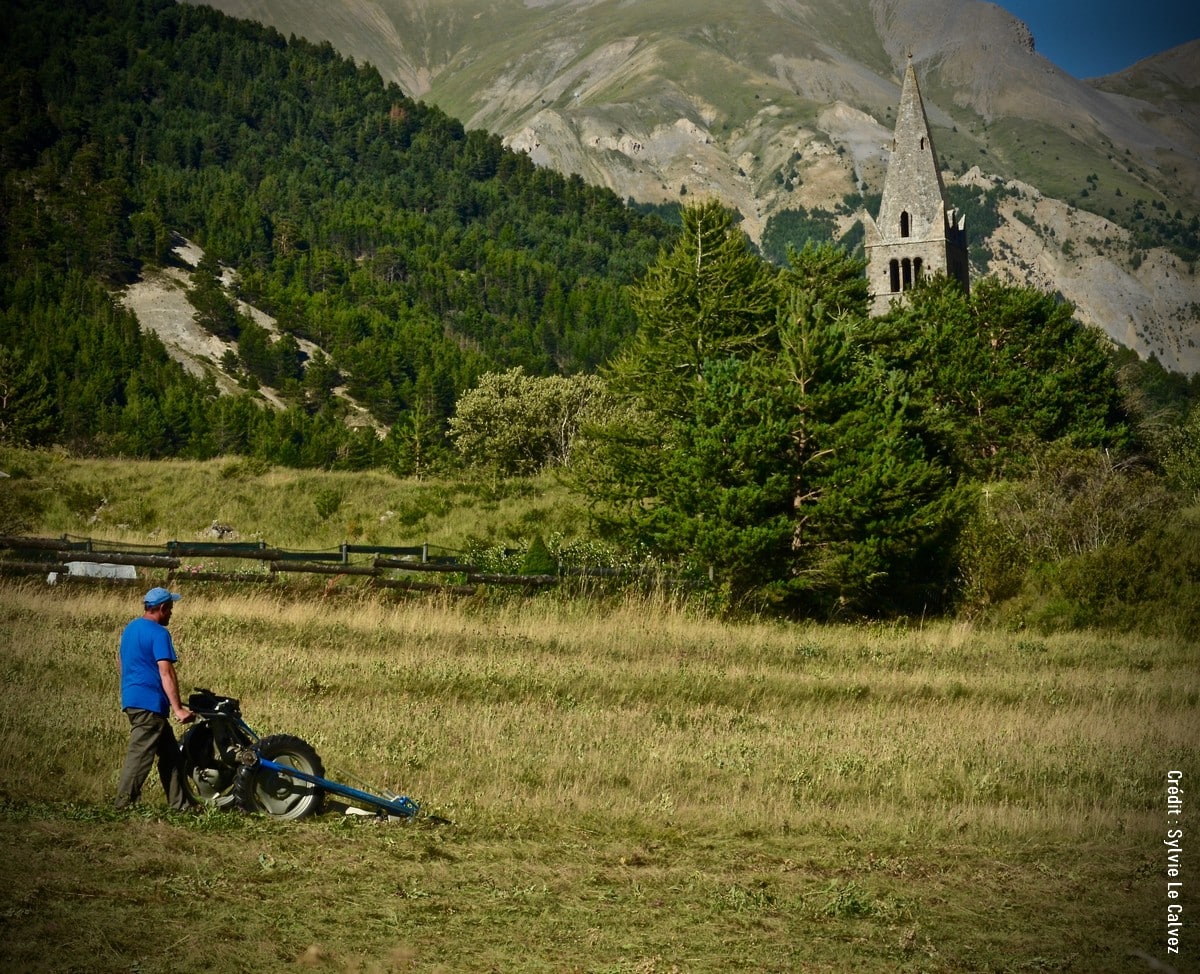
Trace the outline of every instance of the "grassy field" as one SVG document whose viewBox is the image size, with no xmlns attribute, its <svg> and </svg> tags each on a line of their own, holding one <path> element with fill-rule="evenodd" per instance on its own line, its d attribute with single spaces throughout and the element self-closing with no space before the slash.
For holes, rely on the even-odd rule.
<svg viewBox="0 0 1200 974">
<path fill-rule="evenodd" d="M 19 529 L 8 528 L 6 533 L 53 537 L 65 535 L 108 541 L 158 545 L 171 541 L 211 541 L 214 521 L 232 529 L 231 541 L 262 540 L 279 547 L 313 550 L 335 548 L 343 542 L 389 545 L 425 544 L 459 550 L 474 544 L 509 544 L 533 535 L 576 535 L 588 527 L 582 498 L 569 492 L 551 473 L 538 478 L 501 479 L 474 473 L 451 479 L 423 480 L 396 477 L 380 471 L 338 472 L 271 467 L 256 460 L 228 458 L 205 461 L 164 461 L 76 458 L 47 451 L 0 449 L 0 469 L 34 512 L 25 516 Z"/>
<path fill-rule="evenodd" d="M 3 695 L 0 700 L 0 826 L 8 876 L 0 891 L 0 969 L 22 971 L 731 971 L 1195 971 L 1200 941 L 1185 925 L 1181 955 L 1167 953 L 1167 828 L 1183 827 L 1185 914 L 1196 910 L 1190 802 L 1181 820 L 1167 819 L 1167 771 L 1182 771 L 1185 794 L 1199 774 L 1200 683 L 1192 644 L 1090 634 L 1046 638 L 942 624 L 910 629 L 712 622 L 657 600 L 580 603 L 487 595 L 457 602 L 394 598 L 346 587 L 329 597 L 288 588 L 242 592 L 192 583 L 172 620 L 185 688 L 201 684 L 241 697 L 247 721 L 261 733 L 294 733 L 315 745 L 328 767 L 410 795 L 448 822 L 378 823 L 333 813 L 296 824 L 215 811 L 193 818 L 168 813 L 156 781 L 135 813 L 109 810 L 125 739 L 113 665 L 118 630 L 136 612 L 139 589 L 7 583 L 0 590 Z"/>
</svg>

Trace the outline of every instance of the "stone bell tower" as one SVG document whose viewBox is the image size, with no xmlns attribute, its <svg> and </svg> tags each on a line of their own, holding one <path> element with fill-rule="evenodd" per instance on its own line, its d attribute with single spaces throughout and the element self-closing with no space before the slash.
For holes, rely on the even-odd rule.
<svg viewBox="0 0 1200 974">
<path fill-rule="evenodd" d="M 964 289 L 969 291 L 969 269 L 964 218 L 945 206 L 944 187 L 910 54 L 905 74 L 878 219 L 867 218 L 865 246 L 872 315 L 885 314 L 891 304 L 925 276 L 941 273 L 959 281 Z"/>
</svg>

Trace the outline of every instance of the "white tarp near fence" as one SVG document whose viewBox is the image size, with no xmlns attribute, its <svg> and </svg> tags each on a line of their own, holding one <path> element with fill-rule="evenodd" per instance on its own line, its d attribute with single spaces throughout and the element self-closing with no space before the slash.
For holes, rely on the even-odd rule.
<svg viewBox="0 0 1200 974">
<path fill-rule="evenodd" d="M 75 576 L 132 580 L 136 580 L 138 576 L 135 566 L 114 564 L 72 561 L 66 562 L 67 574 Z M 59 572 L 50 572 L 47 578 L 48 584 L 56 584 L 59 579 Z"/>
</svg>

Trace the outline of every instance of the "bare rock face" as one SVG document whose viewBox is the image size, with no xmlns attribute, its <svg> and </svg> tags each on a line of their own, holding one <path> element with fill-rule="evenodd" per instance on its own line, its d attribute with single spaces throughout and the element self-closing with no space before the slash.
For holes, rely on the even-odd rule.
<svg viewBox="0 0 1200 974">
<path fill-rule="evenodd" d="M 206 533 L 210 537 L 219 540 L 225 540 L 232 541 L 237 539 L 238 533 L 234 527 L 214 520 Z"/>
<path fill-rule="evenodd" d="M 1036 49 L 1034 35 L 1026 23 L 1020 20 L 1014 20 L 1012 26 L 1015 43 L 1029 53 L 1035 53 Z"/>
<path fill-rule="evenodd" d="M 1061 294 L 1075 305 L 1076 318 L 1147 359 L 1153 354 L 1166 369 L 1187 374 L 1200 374 L 1198 314 L 1200 307 L 1200 277 L 1176 256 L 1161 247 L 1145 252 L 1137 250 L 1130 232 L 1103 218 L 1042 194 L 1033 186 L 1014 180 L 1003 184 L 1011 192 L 1000 204 L 1002 223 L 989 240 L 990 272 L 1014 283 L 1028 284 L 1048 292 Z M 959 181 L 987 188 L 995 183 L 975 168 Z"/>
</svg>

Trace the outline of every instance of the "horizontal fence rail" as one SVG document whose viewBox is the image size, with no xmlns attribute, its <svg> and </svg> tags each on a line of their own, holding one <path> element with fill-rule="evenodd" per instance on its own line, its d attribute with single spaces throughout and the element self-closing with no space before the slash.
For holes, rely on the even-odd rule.
<svg viewBox="0 0 1200 974">
<path fill-rule="evenodd" d="M 189 542 L 171 541 L 159 546 L 125 544 L 87 539 L 0 536 L 0 575 L 46 575 L 49 581 L 84 581 L 132 584 L 142 580 L 128 572 L 121 577 L 105 577 L 92 571 L 72 570 L 73 565 L 105 565 L 164 570 L 170 583 L 178 579 L 201 582 L 270 583 L 281 575 L 300 574 L 363 578 L 371 586 L 390 589 L 472 595 L 480 585 L 514 586 L 532 590 L 555 586 L 565 578 L 613 578 L 628 574 L 609 568 L 566 569 L 557 574 L 508 574 L 485 572 L 448 551 L 431 551 L 431 545 L 393 546 L 343 544 L 336 549 L 320 551 L 289 550 L 270 546 L 263 542 Z M 188 565 L 185 559 L 260 563 L 258 570 L 238 571 Z M 446 575 L 443 581 L 428 581 L 411 576 Z"/>
</svg>

